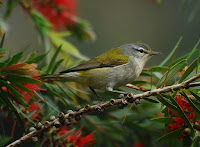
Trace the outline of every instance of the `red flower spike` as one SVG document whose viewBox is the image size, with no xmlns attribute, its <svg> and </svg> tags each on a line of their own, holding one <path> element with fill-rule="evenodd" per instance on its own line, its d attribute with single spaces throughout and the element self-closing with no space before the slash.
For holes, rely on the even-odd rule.
<svg viewBox="0 0 200 147">
<path fill-rule="evenodd" d="M 38 104 L 38 102 L 33 102 L 33 104 L 32 102 L 28 108 L 30 111 L 40 110 L 40 108 Z"/>
<path fill-rule="evenodd" d="M 180 94 L 177 94 L 176 97 L 176 102 L 178 103 L 182 110 L 187 112 L 186 115 L 186 116 L 191 123 L 195 122 L 194 121 L 195 115 L 195 110 L 191 107 L 189 102 Z M 168 113 L 169 111 L 169 116 L 170 116 L 173 123 L 169 124 L 167 127 L 167 129 L 170 131 L 168 132 L 174 131 L 180 129 L 184 127 L 186 123 L 185 122 L 180 116 L 178 113 L 178 116 L 174 113 L 167 107 Z M 188 129 L 190 128 L 186 128 L 182 133 L 183 136 L 186 136 L 191 134 L 191 130 L 190 129 L 190 133 Z M 178 138 L 181 140 L 182 138 L 182 136 Z M 199 122 L 200 124 L 200 121 Z"/>
<path fill-rule="evenodd" d="M 33 9 L 37 9 L 47 20 L 53 24 L 55 30 L 57 31 L 60 29 L 66 29 L 67 26 L 76 24 L 75 18 L 77 14 L 76 13 L 76 0 L 47 0 L 45 1 L 32 1 L 31 4 Z"/>
<path fill-rule="evenodd" d="M 89 145 L 93 143 L 96 139 L 95 137 L 94 139 L 94 133 L 97 131 L 95 131 L 90 134 L 86 136 L 81 138 L 74 142 L 74 146 L 79 147 L 84 147 Z"/>
</svg>

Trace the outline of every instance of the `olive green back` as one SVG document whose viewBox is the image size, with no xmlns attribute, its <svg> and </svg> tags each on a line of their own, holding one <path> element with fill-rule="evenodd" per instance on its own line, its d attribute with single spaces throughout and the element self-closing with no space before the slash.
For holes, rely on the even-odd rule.
<svg viewBox="0 0 200 147">
<path fill-rule="evenodd" d="M 79 71 L 87 70 L 97 68 L 110 67 L 114 67 L 119 65 L 126 64 L 128 62 L 129 58 L 121 53 L 119 48 L 114 48 L 116 49 L 111 49 L 111 50 L 101 55 L 89 60 L 82 63 L 74 67 L 64 71 L 60 72 L 61 73 L 66 73 L 70 72 Z"/>
</svg>

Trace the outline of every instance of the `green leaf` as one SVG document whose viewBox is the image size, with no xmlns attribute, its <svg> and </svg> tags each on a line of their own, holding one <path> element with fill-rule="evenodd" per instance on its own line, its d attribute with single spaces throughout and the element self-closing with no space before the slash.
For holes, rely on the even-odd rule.
<svg viewBox="0 0 200 147">
<path fill-rule="evenodd" d="M 21 83 L 15 82 L 12 81 L 12 85 L 13 85 L 18 88 L 24 91 L 31 92 L 33 91 L 28 88 L 22 85 Z"/>
<path fill-rule="evenodd" d="M 38 53 L 38 51 L 33 51 L 35 52 L 32 52 L 29 56 L 28 60 L 27 59 L 26 63 L 30 60 L 32 60 Z"/>
<path fill-rule="evenodd" d="M 62 60 L 57 61 L 54 66 L 51 72 L 51 74 L 54 74 L 57 69 L 64 60 L 65 59 L 60 59 Z"/>
<path fill-rule="evenodd" d="M 19 5 L 19 2 L 21 1 L 17 0 L 12 1 L 14 0 L 7 0 L 7 1 L 6 5 L 7 3 L 6 10 L 4 16 L 5 21 L 10 15 L 13 9 L 18 5 Z"/>
<path fill-rule="evenodd" d="M 59 112 L 61 112 L 56 108 L 58 107 L 53 106 L 49 103 L 50 102 L 46 100 L 41 96 L 38 94 L 40 93 L 34 92 L 36 96 L 40 99 L 50 108 L 51 108 L 58 113 Z M 54 105 L 56 105 L 55 102 Z"/>
<path fill-rule="evenodd" d="M 27 107 L 27 103 L 25 103 L 25 102 L 22 98 L 23 96 L 16 90 L 10 85 L 6 82 L 5 81 L 1 81 L 0 79 L 0 84 L 5 86 L 8 90 L 9 91 L 10 89 L 10 91 L 14 96 L 15 99 L 19 101 L 19 103 L 23 105 L 25 107 Z"/>
<path fill-rule="evenodd" d="M 147 84 L 149 82 L 145 81 L 141 81 L 137 80 L 139 81 L 133 81 L 132 83 L 133 85 L 142 84 Z"/>
<path fill-rule="evenodd" d="M 197 58 L 197 59 L 193 61 L 184 73 L 180 79 L 179 82 L 180 83 L 187 78 L 190 73 L 194 71 L 193 70 L 197 67 L 198 59 L 200 58 Z"/>
<path fill-rule="evenodd" d="M 153 118 L 150 120 L 160 123 L 171 123 L 172 118 L 170 117 L 158 117 L 157 118 Z"/>
<path fill-rule="evenodd" d="M 158 66 L 163 66 L 172 56 L 178 47 L 178 46 L 180 43 L 183 37 L 181 36 L 180 38 L 171 52 L 165 59 L 162 63 L 161 61 L 161 64 Z"/>
<path fill-rule="evenodd" d="M 197 54 L 195 53 L 199 50 L 197 48 L 200 42 L 200 39 L 195 45 L 190 53 L 186 54 L 186 55 L 179 58 L 171 64 L 174 65 L 179 62 L 185 59 L 188 61 L 195 55 Z"/>
<path fill-rule="evenodd" d="M 9 60 L 11 61 L 7 63 L 7 67 L 8 66 L 18 63 L 18 62 L 23 56 L 23 52 L 21 52 L 13 56 L 11 60 Z"/>
<path fill-rule="evenodd" d="M 169 70 L 168 76 L 166 82 L 172 78 L 178 71 L 180 71 L 187 65 L 186 60 L 185 60 L 178 62 L 178 63 L 171 67 L 170 72 Z M 167 77 L 167 71 L 159 81 L 157 85 L 157 87 L 160 87 L 163 83 L 165 79 L 166 75 Z"/>
<path fill-rule="evenodd" d="M 199 101 L 200 101 L 200 97 L 196 94 L 191 91 L 189 92 Z"/>
<path fill-rule="evenodd" d="M 180 137 L 182 134 L 180 133 L 182 133 L 184 129 L 180 129 L 176 130 L 166 134 L 167 135 L 161 136 L 161 137 L 157 139 L 157 141 L 162 142 L 167 142 L 175 139 Z"/>
<path fill-rule="evenodd" d="M 170 108 L 171 110 L 175 110 L 176 112 L 177 108 L 177 107 L 171 103 L 171 101 L 163 96 L 164 95 L 158 94 L 157 97 L 158 100 L 163 104 Z"/>
<path fill-rule="evenodd" d="M 37 63 L 44 59 L 45 57 L 48 53 L 43 53 L 45 54 L 42 54 L 38 56 L 37 56 L 34 58 L 29 58 L 29 60 L 25 62 L 29 64 L 33 63 Z"/>
<path fill-rule="evenodd" d="M 47 74 L 50 73 L 55 64 L 56 60 L 57 57 L 59 52 L 60 52 L 62 45 L 60 45 L 56 51 L 49 64 L 48 68 L 46 72 Z"/>
<path fill-rule="evenodd" d="M 187 100 L 190 104 L 193 109 L 198 113 L 200 114 L 200 111 L 195 105 L 189 97 L 188 99 L 188 96 L 183 92 L 180 94 L 183 95 Z"/>
<path fill-rule="evenodd" d="M 159 102 L 153 99 L 149 98 L 142 98 L 145 100 L 149 102 L 155 103 L 159 103 Z"/>
<path fill-rule="evenodd" d="M 34 79 L 29 77 L 19 76 L 15 76 L 17 75 L 13 76 L 15 75 L 11 76 L 10 75 L 6 77 L 7 80 L 11 82 L 25 83 L 29 83 L 33 84 L 40 83 L 40 80 Z"/>
<path fill-rule="evenodd" d="M 163 71 L 168 70 L 168 67 L 162 66 L 155 66 L 148 69 L 149 72 L 159 72 Z"/>
<path fill-rule="evenodd" d="M 61 56 L 63 55 L 62 59 L 63 58 L 65 58 L 69 55 L 73 56 L 79 59 L 88 60 L 88 58 L 81 54 L 77 48 L 69 42 L 59 36 L 59 33 L 53 32 L 48 32 L 48 36 L 50 39 L 53 45 L 57 47 L 61 45 L 62 43 L 62 52 Z"/>
<path fill-rule="evenodd" d="M 174 99 L 174 98 L 169 95 L 169 97 L 173 104 L 176 105 L 177 109 L 177 110 L 179 113 L 179 114 L 183 119 L 190 129 L 193 131 L 193 128 L 190 122 L 184 112 L 179 105 Z"/>
<path fill-rule="evenodd" d="M 49 32 L 49 28 L 53 27 L 52 26 L 46 18 L 40 13 L 36 10 L 34 9 L 33 11 L 33 8 L 30 12 L 30 15 L 32 19 L 35 24 L 35 25 L 38 29 L 38 31 L 42 34 L 40 35 L 45 35 Z"/>
<path fill-rule="evenodd" d="M 5 33 L 4 33 L 1 40 L 0 45 L 0 50 L 2 48 L 4 43 L 5 37 Z"/>
<path fill-rule="evenodd" d="M 191 59 L 193 54 L 192 53 L 192 52 L 196 50 L 200 42 L 200 38 L 193 48 L 191 54 L 189 55 L 188 60 Z"/>
<path fill-rule="evenodd" d="M 151 73 L 150 73 L 147 71 L 142 71 L 140 75 L 141 76 L 152 76 Z"/>
</svg>

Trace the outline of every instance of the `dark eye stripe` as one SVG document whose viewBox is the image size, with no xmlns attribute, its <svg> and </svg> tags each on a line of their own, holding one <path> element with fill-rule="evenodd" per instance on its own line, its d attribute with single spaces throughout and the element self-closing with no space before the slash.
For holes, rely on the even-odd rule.
<svg viewBox="0 0 200 147">
<path fill-rule="evenodd" d="M 143 53 L 147 54 L 148 52 L 146 50 L 142 49 L 135 49 L 141 53 Z"/>
</svg>

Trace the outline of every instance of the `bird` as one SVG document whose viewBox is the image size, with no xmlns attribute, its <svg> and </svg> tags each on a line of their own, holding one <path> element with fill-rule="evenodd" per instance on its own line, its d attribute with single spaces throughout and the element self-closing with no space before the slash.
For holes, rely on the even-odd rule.
<svg viewBox="0 0 200 147">
<path fill-rule="evenodd" d="M 151 48 L 147 44 L 143 43 L 131 43 L 127 44 L 119 46 L 121 47 L 114 48 L 94 58 L 79 64 L 79 65 L 63 71 L 58 74 L 54 75 L 48 75 L 40 78 L 43 80 L 48 80 L 71 81 L 76 82 L 82 85 L 89 87 L 94 94 L 101 100 L 100 96 L 97 94 L 96 90 L 100 90 L 113 92 L 123 94 L 127 93 L 126 92 L 115 90 L 117 88 L 133 81 L 140 75 L 145 64 L 152 55 L 156 55 L 160 54 L 159 52 L 151 51 Z"/>
</svg>

